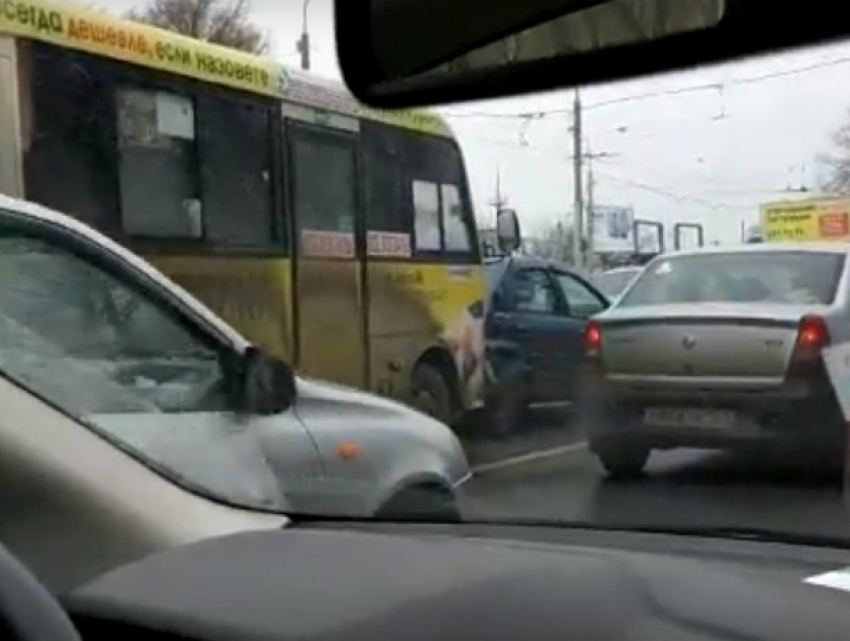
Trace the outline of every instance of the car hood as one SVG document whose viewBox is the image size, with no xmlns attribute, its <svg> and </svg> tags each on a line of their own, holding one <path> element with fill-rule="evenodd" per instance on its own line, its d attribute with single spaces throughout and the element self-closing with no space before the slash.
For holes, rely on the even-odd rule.
<svg viewBox="0 0 850 641">
<path fill-rule="evenodd" d="M 337 413 L 340 419 L 348 421 L 347 413 L 351 412 L 362 419 L 365 414 L 370 414 L 376 419 L 391 419 L 371 421 L 370 428 L 397 431 L 413 434 L 429 443 L 444 447 L 447 440 L 455 441 L 455 437 L 447 426 L 421 412 L 399 402 L 339 384 L 298 376 L 296 410 L 300 404 L 310 410 L 320 408 Z M 314 426 L 310 424 L 308 428 L 313 430 Z"/>
<path fill-rule="evenodd" d="M 371 410 L 378 414 L 389 414 L 395 417 L 402 417 L 412 421 L 421 431 L 443 433 L 449 428 L 425 414 L 408 406 L 388 398 L 336 383 L 332 383 L 311 378 L 298 377 L 296 384 L 298 394 L 296 403 L 326 403 L 338 405 L 342 407 L 352 407 L 364 410 Z"/>
<path fill-rule="evenodd" d="M 316 399 L 325 399 L 343 402 L 352 402 L 372 407 L 388 409 L 410 409 L 398 402 L 363 391 L 346 385 L 300 375 L 295 378 L 298 395 Z"/>
</svg>

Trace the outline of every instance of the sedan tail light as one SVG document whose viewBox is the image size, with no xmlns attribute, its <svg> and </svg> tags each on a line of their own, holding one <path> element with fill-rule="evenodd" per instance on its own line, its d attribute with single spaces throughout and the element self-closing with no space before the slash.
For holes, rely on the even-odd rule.
<svg viewBox="0 0 850 641">
<path fill-rule="evenodd" d="M 830 336 L 827 324 L 821 316 L 807 315 L 802 318 L 798 330 L 796 348 L 798 350 L 804 350 L 819 354 L 821 350 L 829 345 L 830 341 Z"/>
<path fill-rule="evenodd" d="M 814 315 L 807 315 L 802 318 L 798 327 L 796 342 L 793 351 L 789 368 L 789 376 L 797 378 L 802 377 L 816 377 L 824 372 L 821 356 L 823 349 L 829 346 L 831 339 L 828 327 L 825 321 L 822 317 Z"/>
<path fill-rule="evenodd" d="M 586 324 L 584 332 L 584 347 L 586 356 L 593 358 L 597 358 L 600 354 L 602 339 L 602 330 L 597 320 L 589 320 Z"/>
</svg>

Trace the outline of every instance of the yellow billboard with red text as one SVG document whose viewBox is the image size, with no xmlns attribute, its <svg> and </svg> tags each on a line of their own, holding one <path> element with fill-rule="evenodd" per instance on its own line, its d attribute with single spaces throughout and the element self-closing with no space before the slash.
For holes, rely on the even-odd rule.
<svg viewBox="0 0 850 641">
<path fill-rule="evenodd" d="M 850 240 L 850 198 L 823 198 L 792 201 L 783 201 L 763 204 L 761 208 L 761 224 L 764 240 L 768 242 L 803 241 L 843 241 Z"/>
</svg>

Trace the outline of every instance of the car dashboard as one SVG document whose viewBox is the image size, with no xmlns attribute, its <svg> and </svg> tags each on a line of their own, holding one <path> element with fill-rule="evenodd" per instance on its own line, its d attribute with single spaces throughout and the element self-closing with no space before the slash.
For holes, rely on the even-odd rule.
<svg viewBox="0 0 850 641">
<path fill-rule="evenodd" d="M 850 593 L 803 583 L 806 577 L 837 568 L 847 552 L 747 542 L 698 542 L 679 537 L 641 537 L 540 528 L 407 527 L 379 526 L 357 530 L 344 526 L 292 527 L 278 531 L 250 532 L 202 541 L 157 554 L 111 572 L 72 592 L 64 601 L 84 639 L 117 638 L 133 641 L 304 641 L 429 641 L 485 639 L 489 641 L 548 640 L 706 641 L 716 639 L 764 641 L 831 641 L 845 637 L 850 626 Z"/>
</svg>

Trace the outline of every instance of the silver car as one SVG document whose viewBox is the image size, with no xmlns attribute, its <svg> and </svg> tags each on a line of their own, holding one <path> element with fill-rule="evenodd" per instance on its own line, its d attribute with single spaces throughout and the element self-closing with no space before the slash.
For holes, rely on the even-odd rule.
<svg viewBox="0 0 850 641">
<path fill-rule="evenodd" d="M 664 255 L 653 260 L 612 306 L 589 322 L 585 332 L 586 365 L 582 398 L 590 448 L 612 476 L 630 476 L 641 472 L 652 450 L 676 447 L 774 449 L 823 465 L 839 461 L 844 452 L 845 426 L 820 353 L 829 344 L 850 340 L 850 281 L 847 264 L 848 245 L 832 244 L 757 245 L 705 249 Z"/>
<path fill-rule="evenodd" d="M 143 260 L 78 221 L 42 207 L 0 196 L 0 375 L 33 394 L 35 408 L 19 418 L 21 430 L 32 430 L 57 417 L 93 431 L 148 467 L 192 490 L 226 503 L 296 514 L 363 516 L 455 518 L 458 488 L 470 475 L 465 454 L 456 436 L 444 425 L 406 406 L 360 391 L 297 376 L 283 363 L 261 353 L 206 307 Z M 120 482 L 106 477 L 102 483 Z"/>
</svg>

